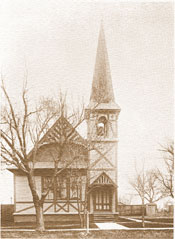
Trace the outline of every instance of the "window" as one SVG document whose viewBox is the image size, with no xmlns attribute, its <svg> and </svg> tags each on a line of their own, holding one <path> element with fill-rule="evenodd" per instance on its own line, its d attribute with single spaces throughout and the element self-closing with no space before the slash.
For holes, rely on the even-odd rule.
<svg viewBox="0 0 175 239">
<path fill-rule="evenodd" d="M 107 120 L 105 116 L 101 116 L 98 120 L 97 125 L 97 135 L 100 136 L 105 136 L 107 131 Z"/>
<path fill-rule="evenodd" d="M 56 199 L 63 199 L 61 200 L 67 199 L 67 179 L 62 177 L 56 177 Z"/>
<path fill-rule="evenodd" d="M 80 189 L 78 181 L 78 178 L 76 177 L 71 177 L 70 180 L 70 199 L 77 199 L 79 194 L 80 197 Z"/>
<path fill-rule="evenodd" d="M 43 180 L 43 192 L 47 192 L 49 190 L 48 194 L 47 195 L 46 199 L 51 200 L 53 200 L 54 196 L 54 186 L 52 182 L 52 178 L 48 176 L 46 177 L 44 177 Z"/>
<path fill-rule="evenodd" d="M 48 189 L 49 191 L 49 192 L 46 198 L 46 200 L 66 200 L 71 199 L 69 200 L 74 200 L 78 198 L 81 199 L 82 195 L 82 189 L 83 191 L 85 190 L 85 186 L 84 184 L 86 176 L 82 176 L 81 174 L 80 176 L 74 175 L 69 176 L 71 177 L 67 177 L 64 175 L 58 175 L 54 180 L 54 182 L 52 182 L 52 178 L 51 176 L 43 177 L 43 192 L 47 192 Z"/>
</svg>

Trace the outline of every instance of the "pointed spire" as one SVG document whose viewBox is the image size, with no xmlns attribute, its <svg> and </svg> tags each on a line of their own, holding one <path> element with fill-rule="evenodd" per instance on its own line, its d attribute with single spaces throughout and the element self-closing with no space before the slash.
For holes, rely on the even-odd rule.
<svg viewBox="0 0 175 239">
<path fill-rule="evenodd" d="M 98 44 L 96 57 L 96 61 L 93 79 L 91 95 L 90 100 L 90 105 L 97 103 L 99 104 L 102 103 L 108 104 L 113 103 L 115 104 L 115 100 L 113 90 L 109 64 L 107 51 L 105 37 L 103 26 L 103 23 L 101 23 L 101 26 L 99 34 Z"/>
</svg>

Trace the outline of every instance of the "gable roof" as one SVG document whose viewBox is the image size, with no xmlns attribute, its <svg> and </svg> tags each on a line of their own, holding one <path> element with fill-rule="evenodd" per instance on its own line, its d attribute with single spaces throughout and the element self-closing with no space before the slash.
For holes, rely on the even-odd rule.
<svg viewBox="0 0 175 239">
<path fill-rule="evenodd" d="M 59 118 L 53 125 L 45 134 L 40 140 L 38 143 L 39 147 L 39 148 L 45 145 L 56 143 L 64 142 L 65 138 L 67 138 L 67 143 L 73 143 L 78 145 L 85 146 L 86 145 L 86 141 L 73 127 L 64 116 L 60 116 Z M 28 157 L 30 158 L 33 152 L 34 148 L 32 148 L 32 150 L 28 153 Z"/>
<path fill-rule="evenodd" d="M 53 143 L 65 142 L 63 141 L 65 140 L 70 143 L 72 142 L 73 143 L 78 144 L 85 145 L 86 141 L 76 130 L 68 121 L 64 116 L 60 116 L 60 117 L 46 133 L 41 139 L 39 143 L 41 145 Z"/>
<path fill-rule="evenodd" d="M 65 143 L 69 144 L 72 143 L 75 145 L 84 147 L 85 151 L 86 150 L 85 145 L 86 147 L 86 141 L 74 128 L 68 121 L 65 117 L 61 116 L 60 117 L 45 134 L 40 140 L 38 143 L 39 147 L 38 148 L 39 150 L 42 146 L 51 144 L 55 143 L 59 143 L 64 140 L 63 137 L 68 137 L 67 142 Z M 15 171 L 19 171 L 18 168 L 14 167 L 10 168 L 9 167 L 8 170 L 14 173 Z M 34 148 L 32 148 L 32 149 L 28 154 L 28 155 L 29 160 L 31 156 L 34 151 Z"/>
<path fill-rule="evenodd" d="M 115 184 L 111 178 L 104 172 L 100 174 L 99 177 L 89 186 L 98 185 L 111 185 L 115 186 Z"/>
</svg>

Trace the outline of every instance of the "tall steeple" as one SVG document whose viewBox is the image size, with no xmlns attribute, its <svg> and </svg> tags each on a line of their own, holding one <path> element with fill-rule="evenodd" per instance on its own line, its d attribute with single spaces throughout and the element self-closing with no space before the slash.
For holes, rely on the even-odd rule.
<svg viewBox="0 0 175 239">
<path fill-rule="evenodd" d="M 120 108 L 115 102 L 111 76 L 106 45 L 104 32 L 102 24 L 101 26 L 99 36 L 97 51 L 96 60 L 91 93 L 90 102 L 88 106 L 85 111 L 85 115 L 87 124 L 87 140 L 94 143 L 94 150 L 89 151 L 89 182 L 91 189 L 90 196 L 90 202 L 93 202 L 93 205 L 89 204 L 90 205 L 89 209 L 90 213 L 95 213 L 101 211 L 105 212 L 110 211 L 113 215 L 117 215 L 117 200 L 118 194 L 117 190 L 118 184 L 117 175 L 117 156 L 118 134 L 118 117 L 120 112 Z M 99 188 L 95 187 L 98 183 Z M 105 204 L 103 203 L 105 199 Z"/>
<path fill-rule="evenodd" d="M 103 107 L 106 106 L 105 108 L 108 108 L 119 109 L 119 107 L 115 102 L 114 94 L 113 89 L 109 63 L 107 50 L 106 45 L 105 36 L 102 22 L 99 34 L 98 44 L 96 58 L 95 68 L 93 78 L 92 88 L 91 92 L 90 103 L 88 108 L 92 108 L 96 105 L 98 105 L 97 108 L 98 108 L 103 105 Z"/>
</svg>

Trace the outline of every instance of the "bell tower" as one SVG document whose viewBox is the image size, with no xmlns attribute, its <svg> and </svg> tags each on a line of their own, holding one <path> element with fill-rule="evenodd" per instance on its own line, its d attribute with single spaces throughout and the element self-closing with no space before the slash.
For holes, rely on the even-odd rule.
<svg viewBox="0 0 175 239">
<path fill-rule="evenodd" d="M 118 131 L 117 126 L 118 116 L 120 112 L 120 107 L 116 104 L 114 95 L 110 70 L 104 32 L 103 25 L 101 24 L 99 35 L 95 66 L 92 85 L 90 100 L 89 104 L 86 109 L 87 133 L 87 138 L 89 142 L 93 145 L 93 149 L 89 153 L 89 163 L 90 161 L 89 175 L 90 187 L 92 188 L 92 192 L 90 196 L 90 213 L 92 213 L 104 211 L 108 211 L 116 215 L 117 209 L 117 197 L 118 199 L 117 190 L 118 185 L 117 176 L 117 157 L 118 135 Z"/>
</svg>

